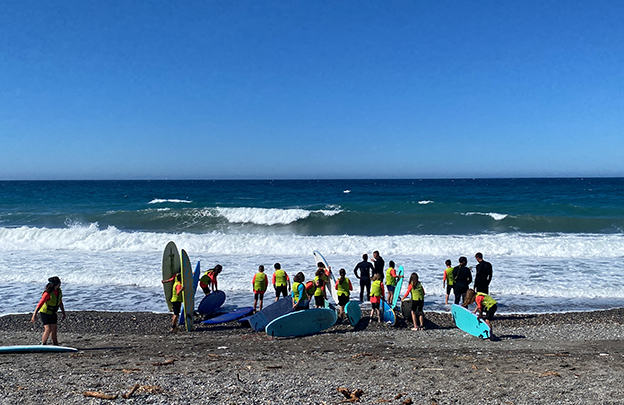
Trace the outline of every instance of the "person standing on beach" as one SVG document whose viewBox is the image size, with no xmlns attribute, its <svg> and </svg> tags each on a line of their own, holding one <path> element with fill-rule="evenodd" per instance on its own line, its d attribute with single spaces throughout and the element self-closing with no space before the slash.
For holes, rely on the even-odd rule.
<svg viewBox="0 0 624 405">
<path fill-rule="evenodd" d="M 294 280 L 292 287 L 292 297 L 293 307 L 296 311 L 308 309 L 309 305 L 309 297 L 307 293 L 306 288 L 304 284 L 305 278 L 303 272 L 300 272 L 295 275 Z"/>
<path fill-rule="evenodd" d="M 275 291 L 276 296 L 275 301 L 279 300 L 280 294 L 286 298 L 291 288 L 290 280 L 287 273 L 282 269 L 280 263 L 275 263 L 274 266 L 275 271 L 273 275 L 272 281 Z"/>
<path fill-rule="evenodd" d="M 42 337 L 42 345 L 46 345 L 49 338 L 51 338 L 53 345 L 58 345 L 57 330 L 58 332 L 58 315 L 57 315 L 59 308 L 62 312 L 62 320 L 66 319 L 66 315 L 62 299 L 61 281 L 57 275 L 48 279 L 48 283 L 45 288 L 41 298 L 31 318 L 31 322 L 34 323 L 38 312 L 41 314 L 41 319 L 44 326 L 44 331 Z"/>
<path fill-rule="evenodd" d="M 474 281 L 474 289 L 478 292 L 489 294 L 489 285 L 491 281 L 492 277 L 492 265 L 488 262 L 483 259 L 483 254 L 479 252 L 475 254 L 475 258 L 478 263 L 476 267 L 476 273 Z"/>
<path fill-rule="evenodd" d="M 176 332 L 182 305 L 183 301 L 183 297 L 182 292 L 184 289 L 181 278 L 181 273 L 176 273 L 173 277 L 167 280 L 162 280 L 162 284 L 169 282 L 174 281 L 172 288 L 172 294 L 171 298 L 172 310 L 173 313 L 172 318 L 172 326 L 170 332 Z"/>
<path fill-rule="evenodd" d="M 315 290 L 314 295 L 316 308 L 325 308 L 326 295 L 325 286 L 327 279 L 325 268 L 322 262 L 319 262 L 317 271 L 314 280 Z"/>
<path fill-rule="evenodd" d="M 453 269 L 451 260 L 446 260 L 445 263 L 447 267 L 444 272 L 443 279 L 443 289 L 446 285 L 445 305 L 449 305 L 448 304 L 449 297 L 452 290 L 455 296 L 456 294 L 454 291 L 454 282 Z"/>
<path fill-rule="evenodd" d="M 258 271 L 254 276 L 252 282 L 254 294 L 254 299 L 253 312 L 256 313 L 257 304 L 260 300 L 260 306 L 259 304 L 260 311 L 262 311 L 263 305 L 263 298 L 266 291 L 268 287 L 268 278 L 264 272 L 265 269 L 263 265 L 260 265 Z"/>
<path fill-rule="evenodd" d="M 454 303 L 459 305 L 460 298 L 465 299 L 465 295 L 472 281 L 472 276 L 470 268 L 466 267 L 467 262 L 467 258 L 463 256 L 459 258 L 459 265 L 454 268 L 453 273 L 455 289 L 455 298 Z"/>
<path fill-rule="evenodd" d="M 408 287 L 406 293 L 403 298 L 404 299 L 411 294 L 412 303 L 411 312 L 413 322 L 414 326 L 412 330 L 424 330 L 424 300 L 425 292 L 423 287 L 419 280 L 417 273 L 413 272 L 410 277 Z M 419 323 L 416 322 L 418 317 Z"/>
<path fill-rule="evenodd" d="M 378 321 L 381 323 L 382 319 L 381 312 L 381 302 L 384 298 L 384 286 L 381 281 L 381 277 L 378 273 L 373 276 L 370 294 L 370 300 L 372 307 L 370 318 L 372 319 L 376 312 Z"/>
<path fill-rule="evenodd" d="M 379 252 L 377 250 L 373 252 L 373 257 L 371 260 L 373 263 L 373 269 L 372 274 L 380 274 L 380 279 L 383 284 L 384 280 L 384 271 L 385 263 L 384 259 L 380 256 Z"/>
<path fill-rule="evenodd" d="M 371 288 L 371 271 L 373 270 L 373 266 L 368 260 L 368 254 L 363 254 L 362 258 L 363 260 L 359 263 L 358 263 L 354 269 L 355 276 L 359 279 L 360 287 L 360 301 L 364 301 L 364 291 L 366 288 L 366 301 L 370 301 L 369 300 Z M 358 275 L 358 270 L 360 271 L 360 275 Z"/>
<path fill-rule="evenodd" d="M 206 295 L 210 294 L 212 288 L 212 292 L 218 291 L 217 277 L 222 271 L 222 267 L 219 263 L 213 268 L 208 270 L 200 279 L 199 284 L 203 291 Z"/>
<path fill-rule="evenodd" d="M 350 298 L 350 291 L 353 290 L 352 284 L 348 278 L 346 278 L 346 271 L 343 267 L 339 271 L 339 278 L 336 282 L 335 287 L 338 297 L 339 317 L 344 319 L 345 315 L 345 305 L 349 302 Z"/>
<path fill-rule="evenodd" d="M 387 297 L 387 302 L 391 304 L 393 301 L 395 290 L 396 285 L 398 276 L 395 269 L 395 263 L 391 260 L 389 263 L 389 267 L 386 271 L 386 275 Z M 395 293 L 400 294 L 400 290 Z M 400 276 L 401 278 L 404 276 Z"/>
</svg>

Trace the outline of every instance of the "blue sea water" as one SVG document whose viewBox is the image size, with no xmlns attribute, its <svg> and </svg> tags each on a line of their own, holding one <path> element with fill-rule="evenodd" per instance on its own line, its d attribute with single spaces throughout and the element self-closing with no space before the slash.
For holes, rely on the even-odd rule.
<svg viewBox="0 0 624 405">
<path fill-rule="evenodd" d="M 321 251 L 335 270 L 344 267 L 358 290 L 353 268 L 363 254 L 378 250 L 387 262 L 391 260 L 405 267 L 407 274 L 417 271 L 426 291 L 426 310 L 445 310 L 442 283 L 444 260 L 466 256 L 474 267 L 474 254 L 480 250 L 495 269 L 490 293 L 499 301 L 499 312 L 542 312 L 599 309 L 624 306 L 624 277 L 621 268 L 624 255 L 624 178 L 591 178 L 581 179 L 348 180 L 239 181 L 0 181 L 0 292 L 0 314 L 33 311 L 48 277 L 58 275 L 63 281 L 66 307 L 70 310 L 166 311 L 160 280 L 162 249 L 171 239 L 205 269 L 220 263 L 225 267 L 218 286 L 227 293 L 229 306 L 247 305 L 252 301 L 251 280 L 260 263 L 269 268 L 278 261 L 291 276 L 302 270 L 310 278 L 314 270 L 313 250 Z"/>
</svg>

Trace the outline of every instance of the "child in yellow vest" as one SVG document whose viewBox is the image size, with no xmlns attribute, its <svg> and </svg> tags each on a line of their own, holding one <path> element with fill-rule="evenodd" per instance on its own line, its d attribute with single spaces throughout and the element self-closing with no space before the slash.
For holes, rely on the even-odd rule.
<svg viewBox="0 0 624 405">
<path fill-rule="evenodd" d="M 387 302 L 391 304 L 393 301 L 394 296 L 398 278 L 402 278 L 404 276 L 398 276 L 396 272 L 394 260 L 389 262 L 389 267 L 386 271 L 386 281 L 387 293 L 388 299 L 387 297 Z M 399 290 L 396 294 L 400 294 Z"/>
<path fill-rule="evenodd" d="M 252 282 L 254 293 L 254 301 L 253 310 L 255 314 L 258 301 L 260 301 L 259 309 L 262 310 L 263 306 L 263 300 L 264 294 L 268 287 L 268 279 L 264 271 L 265 270 L 263 265 L 260 265 L 258 271 L 254 276 Z"/>
<path fill-rule="evenodd" d="M 495 300 L 487 294 L 479 292 L 475 293 L 474 289 L 470 289 L 466 292 L 466 296 L 464 301 L 463 306 L 467 308 L 471 304 L 475 302 L 477 306 L 473 313 L 478 313 L 476 317 L 481 318 L 482 316 L 481 312 L 486 312 L 485 318 L 485 322 L 490 328 L 490 339 L 493 335 L 492 322 L 494 315 L 497 310 L 497 301 Z"/>
<path fill-rule="evenodd" d="M 176 332 L 182 304 L 183 300 L 182 292 L 184 289 L 181 279 L 181 273 L 176 273 L 173 277 L 167 280 L 162 280 L 162 284 L 163 283 L 174 281 L 172 288 L 172 294 L 171 301 L 173 314 L 172 319 L 172 323 L 171 332 Z"/>
<path fill-rule="evenodd" d="M 409 282 L 408 288 L 403 298 L 404 299 L 411 294 L 412 302 L 411 313 L 414 326 L 412 330 L 424 330 L 424 314 L 423 309 L 425 292 L 423 287 L 419 280 L 417 273 L 413 272 L 410 277 Z M 420 326 L 418 326 L 417 317 L 420 323 Z"/>
<path fill-rule="evenodd" d="M 381 301 L 384 296 L 384 286 L 381 280 L 381 274 L 375 273 L 372 279 L 371 289 L 370 294 L 370 301 L 372 305 L 371 316 L 370 314 L 371 320 L 376 314 L 379 322 L 381 323 L 382 319 L 381 314 Z"/>
<path fill-rule="evenodd" d="M 335 286 L 338 296 L 339 318 L 345 318 L 345 312 L 344 308 L 350 299 L 350 291 L 353 290 L 352 284 L 348 278 L 346 278 L 346 271 L 343 267 L 339 271 L 340 278 L 336 282 Z"/>
<path fill-rule="evenodd" d="M 315 290 L 314 295 L 316 308 L 324 308 L 325 304 L 326 296 L 325 285 L 328 279 L 323 264 L 322 268 L 320 262 L 314 280 Z"/>
<path fill-rule="evenodd" d="M 58 345 L 57 335 L 58 325 L 58 317 L 57 313 L 60 308 L 62 312 L 62 319 L 67 318 L 62 300 L 61 282 L 59 278 L 55 276 L 48 279 L 48 283 L 45 288 L 44 292 L 31 318 L 31 322 L 34 324 L 38 311 L 41 315 L 42 322 L 44 326 L 44 332 L 42 336 L 42 345 L 46 345 L 49 338 L 52 339 L 53 345 Z"/>
<path fill-rule="evenodd" d="M 300 272 L 295 275 L 293 282 L 294 281 L 292 288 L 292 297 L 293 307 L 296 311 L 308 309 L 309 305 L 309 295 L 307 294 L 306 287 L 304 283 L 305 279 L 304 273 Z"/>
<path fill-rule="evenodd" d="M 288 292 L 291 288 L 290 280 L 288 274 L 282 269 L 280 263 L 275 263 L 274 266 L 275 271 L 273 275 L 272 282 L 276 295 L 275 301 L 279 300 L 280 295 L 287 298 Z"/>
<path fill-rule="evenodd" d="M 448 305 L 449 295 L 452 290 L 455 295 L 454 290 L 454 282 L 453 269 L 451 260 L 446 260 L 445 262 L 446 268 L 443 275 L 443 288 L 447 287 L 446 288 L 445 305 Z"/>
</svg>

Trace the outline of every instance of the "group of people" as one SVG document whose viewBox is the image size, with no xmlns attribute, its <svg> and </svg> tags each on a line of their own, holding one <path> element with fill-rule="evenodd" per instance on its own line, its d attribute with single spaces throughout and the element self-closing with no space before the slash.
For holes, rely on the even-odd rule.
<svg viewBox="0 0 624 405">
<path fill-rule="evenodd" d="M 446 268 L 443 274 L 443 285 L 446 289 L 445 305 L 448 305 L 450 294 L 454 293 L 454 303 L 459 304 L 461 299 L 464 308 L 476 302 L 475 313 L 484 318 L 489 328 L 497 308 L 497 302 L 489 295 L 489 287 L 492 277 L 492 265 L 483 259 L 481 252 L 474 254 L 477 263 L 473 289 L 469 287 L 473 280 L 471 267 L 467 267 L 467 258 L 463 256 L 459 258 L 459 265 L 454 267 L 449 259 L 445 261 Z M 370 318 L 382 321 L 381 301 L 393 302 L 394 294 L 401 294 L 395 288 L 401 275 L 397 274 L 394 261 L 389 261 L 389 267 L 384 270 L 385 262 L 378 251 L 374 251 L 370 262 L 368 255 L 364 254 L 361 261 L 354 267 L 354 273 L 360 284 L 359 301 L 370 301 L 372 306 Z M 275 263 L 272 278 L 276 301 L 281 297 L 291 296 L 294 310 L 308 309 L 313 298 L 317 308 L 325 307 L 327 302 L 327 285 L 331 278 L 331 268 L 327 268 L 323 262 L 319 262 L 313 279 L 306 282 L 304 272 L 299 272 L 294 276 L 292 286 L 289 276 L 281 267 L 281 263 Z M 58 345 L 57 335 L 58 309 L 62 311 L 63 320 L 66 316 L 62 300 L 61 281 L 57 276 L 51 277 L 31 318 L 31 322 L 35 322 L 36 315 L 40 312 L 44 330 L 41 344 L 46 344 L 51 337 L 53 344 Z M 404 301 L 410 295 L 413 330 L 420 330 L 424 328 L 424 301 L 425 291 L 415 271 L 410 276 L 406 292 L 402 298 Z M 350 301 L 350 295 L 353 288 L 351 281 L 346 276 L 346 269 L 340 268 L 334 287 L 338 297 L 339 317 L 345 318 L 344 306 Z M 181 279 L 181 273 L 176 274 L 162 283 L 173 282 L 171 299 L 172 307 L 172 331 L 176 331 L 181 309 L 183 285 Z M 264 296 L 270 284 L 264 266 L 260 265 L 252 280 L 254 296 L 254 311 L 263 309 Z M 224 268 L 218 264 L 209 270 L 200 278 L 199 286 L 206 295 L 218 289 L 217 277 Z"/>
</svg>

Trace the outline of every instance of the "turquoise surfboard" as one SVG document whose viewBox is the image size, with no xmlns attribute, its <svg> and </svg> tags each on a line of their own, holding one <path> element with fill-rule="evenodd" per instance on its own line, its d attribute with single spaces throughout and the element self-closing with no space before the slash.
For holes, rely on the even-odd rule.
<svg viewBox="0 0 624 405">
<path fill-rule="evenodd" d="M 358 303 L 354 301 L 349 301 L 345 306 L 345 313 L 351 325 L 351 326 L 355 327 L 359 322 L 361 318 L 362 313 L 360 307 Z"/>
<path fill-rule="evenodd" d="M 382 300 L 382 305 L 381 305 L 383 313 L 383 317 L 382 318 L 383 322 L 384 322 L 389 325 L 394 325 L 396 321 L 396 317 L 394 311 L 388 303 L 384 300 Z"/>
<path fill-rule="evenodd" d="M 182 248 L 181 253 L 182 283 L 184 287 L 183 296 L 184 324 L 187 331 L 191 331 L 193 328 L 194 295 L 193 286 L 193 274 L 190 260 L 185 250 Z"/>
<path fill-rule="evenodd" d="M 314 334 L 333 326 L 337 320 L 337 315 L 334 310 L 323 308 L 314 308 L 316 309 L 304 310 L 295 312 L 284 315 L 274 320 L 267 325 L 266 330 L 267 335 L 274 337 L 293 337 Z"/>
<path fill-rule="evenodd" d="M 50 353 L 55 352 L 75 352 L 79 350 L 74 348 L 69 347 L 49 345 L 23 345 L 21 346 L 0 346 L 0 354 L 30 353 L 41 353 L 46 352 Z"/>
<path fill-rule="evenodd" d="M 477 318 L 477 316 L 464 307 L 454 304 L 453 304 L 451 308 L 453 319 L 457 327 L 465 332 L 482 339 L 490 338 L 491 334 L 491 330 L 485 322 Z"/>
<path fill-rule="evenodd" d="M 335 304 L 338 304 L 338 297 L 337 292 L 335 288 L 336 280 L 333 271 L 329 270 L 329 280 L 326 286 L 326 291 L 328 296 L 331 296 Z M 326 268 L 326 269 L 330 269 L 326 259 L 324 257 L 319 251 L 315 250 L 313 253 L 315 260 L 315 266 L 319 262 L 323 262 Z"/>
<path fill-rule="evenodd" d="M 401 276 L 398 278 L 393 297 L 392 308 L 396 308 L 399 297 L 401 295 L 401 291 L 403 282 L 404 270 L 403 266 L 399 266 L 399 267 L 396 272 L 397 276 Z"/>
<path fill-rule="evenodd" d="M 162 264 L 162 280 L 167 280 L 173 277 L 173 275 L 181 271 L 181 263 L 177 245 L 171 240 L 166 246 L 163 253 Z M 164 294 L 169 311 L 173 310 L 171 299 L 172 295 L 173 281 L 163 283 Z"/>
</svg>

